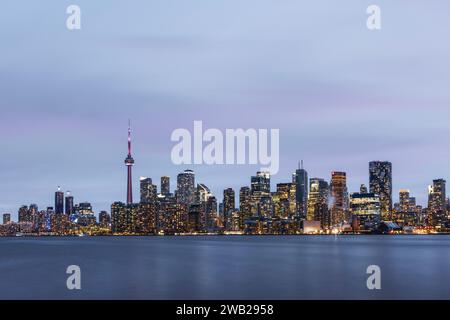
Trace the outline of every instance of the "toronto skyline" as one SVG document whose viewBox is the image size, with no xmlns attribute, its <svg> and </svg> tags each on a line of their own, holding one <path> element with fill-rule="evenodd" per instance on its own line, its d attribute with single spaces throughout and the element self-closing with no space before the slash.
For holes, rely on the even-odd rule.
<svg viewBox="0 0 450 320">
<path fill-rule="evenodd" d="M 446 1 L 438 1 L 442 10 L 430 12 L 422 1 L 410 1 L 406 11 L 404 5 L 380 1 L 385 11 L 383 29 L 376 33 L 368 33 L 365 24 L 365 4 L 354 0 L 346 9 L 331 1 L 320 1 L 310 5 L 288 0 L 281 5 L 272 1 L 247 1 L 235 9 L 220 0 L 212 6 L 188 0 L 172 8 L 152 1 L 137 1 L 132 5 L 123 3 L 110 7 L 106 1 L 79 1 L 85 12 L 82 31 L 72 33 L 63 28 L 65 3 L 57 11 L 51 3 L 30 3 L 20 0 L 4 4 L 0 17 L 0 28 L 5 31 L 5 40 L 0 46 L 2 52 L 0 80 L 0 146 L 3 156 L 0 160 L 0 213 L 10 213 L 16 221 L 19 206 L 37 202 L 40 207 L 53 206 L 53 193 L 59 185 L 63 191 L 71 190 L 77 201 L 91 201 L 96 213 L 110 210 L 111 201 L 125 201 L 124 138 L 128 117 L 133 120 L 133 157 L 137 160 L 133 170 L 133 189 L 138 191 L 140 175 L 158 180 L 161 175 L 173 177 L 186 169 L 195 170 L 199 182 L 206 184 L 220 200 L 225 188 L 232 187 L 237 192 L 260 167 L 256 166 L 175 166 L 170 162 L 171 132 L 178 128 L 192 128 L 194 120 L 202 120 L 207 128 L 280 128 L 280 171 L 272 180 L 272 186 L 289 180 L 301 158 L 310 176 L 329 179 L 331 171 L 346 171 L 349 192 L 358 192 L 361 183 L 368 185 L 368 162 L 375 160 L 392 161 L 394 202 L 398 202 L 399 189 L 409 189 L 420 205 L 427 205 L 427 188 L 435 178 L 450 179 L 450 148 L 446 147 L 449 135 L 450 95 L 447 85 L 450 80 L 450 44 L 445 41 L 450 24 L 446 16 L 450 6 Z"/>
</svg>

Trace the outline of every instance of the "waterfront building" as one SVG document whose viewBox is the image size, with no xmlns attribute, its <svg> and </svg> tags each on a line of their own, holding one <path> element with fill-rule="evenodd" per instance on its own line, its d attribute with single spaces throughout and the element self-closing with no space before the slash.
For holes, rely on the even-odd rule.
<svg viewBox="0 0 450 320">
<path fill-rule="evenodd" d="M 61 216 L 64 212 L 64 192 L 62 192 L 60 187 L 59 186 L 57 190 L 55 193 L 55 207 L 54 205 L 55 214 L 61 214 Z"/>
<path fill-rule="evenodd" d="M 170 177 L 166 176 L 162 176 L 161 179 L 161 194 L 165 196 L 169 196 L 170 194 Z"/>
<path fill-rule="evenodd" d="M 299 219 L 306 219 L 307 215 L 308 193 L 308 175 L 307 171 L 303 167 L 303 161 L 301 161 L 300 167 L 296 171 L 293 176 L 293 182 L 296 186 L 296 192 L 297 212 Z"/>
<path fill-rule="evenodd" d="M 381 217 L 383 221 L 390 221 L 392 218 L 393 201 L 392 200 L 392 163 L 385 161 L 373 161 L 369 163 L 369 170 L 370 192 L 376 194 L 380 197 L 381 209 Z"/>
<path fill-rule="evenodd" d="M 99 223 L 102 228 L 110 228 L 111 221 L 111 217 L 107 211 L 101 211 L 99 214 Z"/>
<path fill-rule="evenodd" d="M 379 196 L 373 193 L 352 193 L 350 196 L 350 213 L 352 216 L 352 225 L 354 231 L 373 231 L 377 229 L 381 221 L 381 204 Z"/>
<path fill-rule="evenodd" d="M 4 213 L 3 216 L 3 225 L 9 224 L 11 221 L 11 214 L 7 213 Z"/>
<path fill-rule="evenodd" d="M 331 223 L 328 205 L 329 197 L 329 186 L 327 182 L 323 179 L 319 178 L 311 178 L 310 181 L 310 190 L 308 200 L 308 208 L 307 221 L 320 221 L 322 229 L 328 229 Z"/>
<path fill-rule="evenodd" d="M 433 181 L 433 185 L 429 187 L 428 206 L 428 220 L 430 225 L 434 227 L 440 228 L 444 227 L 448 219 L 446 197 L 446 181 L 443 179 L 437 179 Z"/>
<path fill-rule="evenodd" d="M 232 214 L 235 210 L 236 209 L 235 202 L 235 191 L 231 188 L 227 188 L 229 189 L 224 190 L 223 195 L 224 196 L 223 200 L 223 204 L 224 224 L 225 230 L 231 230 L 232 226 Z"/>
<path fill-rule="evenodd" d="M 331 217 L 331 224 L 334 226 L 350 221 L 348 206 L 348 194 L 346 180 L 346 172 L 332 172 L 331 177 L 330 189 L 331 193 L 331 207 L 330 211 Z"/>
<path fill-rule="evenodd" d="M 65 199 L 65 214 L 69 216 L 73 214 L 74 212 L 74 198 L 71 193 L 70 191 L 67 191 Z"/>
<path fill-rule="evenodd" d="M 196 192 L 195 183 L 195 175 L 194 171 L 190 170 L 186 170 L 177 176 L 177 189 L 176 193 L 177 201 L 180 204 L 189 206 L 195 202 L 195 190 Z"/>
<path fill-rule="evenodd" d="M 157 197 L 157 186 L 152 183 L 152 179 L 147 177 L 141 177 L 140 180 L 140 202 L 143 203 L 156 203 Z"/>
</svg>

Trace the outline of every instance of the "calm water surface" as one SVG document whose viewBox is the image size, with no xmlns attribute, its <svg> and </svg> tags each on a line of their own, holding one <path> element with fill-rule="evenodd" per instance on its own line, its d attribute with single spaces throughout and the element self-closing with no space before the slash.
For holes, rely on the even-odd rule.
<svg viewBox="0 0 450 320">
<path fill-rule="evenodd" d="M 44 238 L 0 238 L 0 299 L 450 299 L 450 236 L 307 236 L 227 237 L 215 236 L 211 237 L 152 237 Z M 70 265 L 79 265 L 82 271 L 82 291 L 69 291 L 66 287 L 66 268 Z M 366 285 L 367 277 L 366 270 L 369 265 L 379 265 L 382 271 L 382 291 L 369 291 Z"/>
</svg>

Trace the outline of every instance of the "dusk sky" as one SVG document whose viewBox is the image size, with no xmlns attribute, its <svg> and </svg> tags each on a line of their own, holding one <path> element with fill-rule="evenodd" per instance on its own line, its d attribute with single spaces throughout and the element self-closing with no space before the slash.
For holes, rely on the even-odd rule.
<svg viewBox="0 0 450 320">
<path fill-rule="evenodd" d="M 96 212 L 108 210 L 113 201 L 126 201 L 126 146 L 128 118 L 133 124 L 135 200 L 139 197 L 139 176 L 150 176 L 159 185 L 160 175 L 171 175 L 173 191 L 178 173 L 188 168 L 196 170 L 196 182 L 208 185 L 221 202 L 223 188 L 246 186 L 260 166 L 177 166 L 171 163 L 170 153 L 174 144 L 170 139 L 172 131 L 178 128 L 193 129 L 193 120 L 202 120 L 205 128 L 253 128 L 280 129 L 280 171 L 272 180 L 272 190 L 278 182 L 289 182 L 299 160 L 303 159 L 310 177 L 322 177 L 329 181 L 332 170 L 347 171 L 349 192 L 358 191 L 361 183 L 368 184 L 368 161 L 387 160 L 393 162 L 394 200 L 398 201 L 398 189 L 407 188 L 420 204 L 426 205 L 427 187 L 436 178 L 450 179 L 450 149 L 447 144 L 450 133 L 450 1 L 370 1 L 358 0 L 336 1 L 263 0 L 65 1 L 32 1 L 12 0 L 2 2 L 0 13 L 0 150 L 0 213 L 11 212 L 15 219 L 20 205 L 38 204 L 41 210 L 53 205 L 53 194 L 59 184 L 63 190 L 71 190 L 77 202 L 90 201 Z M 382 14 L 382 30 L 370 32 L 366 26 L 366 7 L 371 4 L 380 5 Z M 66 7 L 74 3 L 82 7 L 81 30 L 69 31 L 66 27 Z"/>
</svg>

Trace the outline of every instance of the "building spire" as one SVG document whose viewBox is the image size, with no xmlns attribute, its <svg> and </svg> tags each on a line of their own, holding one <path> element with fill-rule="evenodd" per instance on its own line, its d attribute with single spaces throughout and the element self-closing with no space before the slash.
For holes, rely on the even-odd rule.
<svg viewBox="0 0 450 320">
<path fill-rule="evenodd" d="M 133 202 L 132 181 L 132 167 L 134 164 L 134 160 L 132 156 L 131 139 L 131 120 L 129 120 L 128 131 L 128 154 L 126 159 L 125 160 L 125 164 L 127 167 L 127 204 L 132 204 Z"/>
</svg>

